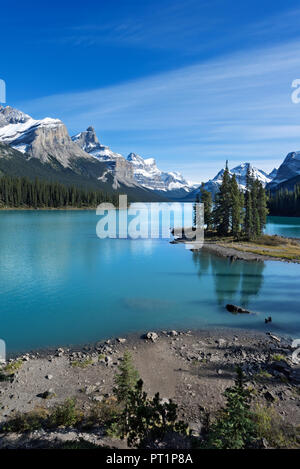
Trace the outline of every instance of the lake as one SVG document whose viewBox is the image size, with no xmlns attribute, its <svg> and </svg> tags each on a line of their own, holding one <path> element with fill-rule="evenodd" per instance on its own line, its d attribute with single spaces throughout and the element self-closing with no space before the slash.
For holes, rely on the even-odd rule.
<svg viewBox="0 0 300 469">
<path fill-rule="evenodd" d="M 150 240 L 100 239 L 96 236 L 96 224 L 99 219 L 94 211 L 0 211 L 0 338 L 5 340 L 9 352 L 34 349 L 41 347 L 92 342 L 133 332 L 144 332 L 148 330 L 202 328 L 217 326 L 237 327 L 287 334 L 300 338 L 300 265 L 271 261 L 261 263 L 237 261 L 231 264 L 227 260 L 205 252 L 193 253 L 181 245 L 171 245 L 167 239 Z M 300 219 L 274 217 L 268 220 L 267 232 L 300 238 Z M 242 305 L 260 314 L 254 315 L 232 315 L 223 307 L 227 302 Z M 264 318 L 271 315 L 273 323 L 265 325 Z"/>
</svg>

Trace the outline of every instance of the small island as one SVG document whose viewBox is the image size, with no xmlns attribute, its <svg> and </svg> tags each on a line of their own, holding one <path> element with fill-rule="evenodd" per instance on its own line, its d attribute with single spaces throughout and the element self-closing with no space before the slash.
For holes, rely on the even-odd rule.
<svg viewBox="0 0 300 469">
<path fill-rule="evenodd" d="M 274 206 L 274 199 L 271 194 L 267 194 L 260 181 L 253 177 L 249 167 L 247 174 L 245 192 L 239 188 L 235 175 L 230 177 L 227 161 L 220 189 L 213 202 L 211 193 L 206 190 L 202 184 L 194 206 L 194 228 L 185 229 L 184 236 L 176 236 L 177 233 L 181 233 L 182 229 L 172 229 L 175 239 L 174 243 L 191 243 L 191 249 L 195 227 L 199 225 L 197 205 L 203 202 L 205 233 L 203 248 L 220 255 L 228 257 L 232 260 L 254 260 L 258 261 L 269 260 L 279 260 L 287 262 L 300 262 L 300 240 L 276 235 L 264 234 L 269 208 Z"/>
</svg>

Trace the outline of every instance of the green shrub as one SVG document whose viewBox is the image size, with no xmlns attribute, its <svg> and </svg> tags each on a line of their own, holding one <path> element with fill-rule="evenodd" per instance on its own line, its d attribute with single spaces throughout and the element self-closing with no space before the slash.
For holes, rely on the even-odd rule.
<svg viewBox="0 0 300 469">
<path fill-rule="evenodd" d="M 253 417 L 256 427 L 257 436 L 260 438 L 264 438 L 272 448 L 300 448 L 300 429 L 286 423 L 284 421 L 281 416 L 277 413 L 273 407 L 256 406 Z"/>
<path fill-rule="evenodd" d="M 3 432 L 11 432 L 22 433 L 28 431 L 32 431 L 37 430 L 43 428 L 46 424 L 48 417 L 48 411 L 43 408 L 36 408 L 31 411 L 26 413 L 22 413 L 18 412 L 13 415 L 3 427 Z"/>
<path fill-rule="evenodd" d="M 110 397 L 100 402 L 94 403 L 85 419 L 83 425 L 86 427 L 90 427 L 96 425 L 100 425 L 105 427 L 110 432 L 111 427 L 118 419 L 122 413 L 122 409 L 117 401 L 116 397 Z"/>
<path fill-rule="evenodd" d="M 122 415 L 121 424 L 123 432 L 123 436 L 127 437 L 128 446 L 141 448 L 157 446 L 168 436 L 172 434 L 183 435 L 187 436 L 188 430 L 188 425 L 183 422 L 177 420 L 177 405 L 171 401 L 162 403 L 158 392 L 153 398 L 148 398 L 146 392 L 143 391 L 143 381 L 139 380 L 134 390 L 129 392 L 127 404 Z"/>
<path fill-rule="evenodd" d="M 54 407 L 49 416 L 48 423 L 50 427 L 69 427 L 77 425 L 81 422 L 83 417 L 82 413 L 77 408 L 75 399 L 67 398 L 65 402 Z"/>
</svg>

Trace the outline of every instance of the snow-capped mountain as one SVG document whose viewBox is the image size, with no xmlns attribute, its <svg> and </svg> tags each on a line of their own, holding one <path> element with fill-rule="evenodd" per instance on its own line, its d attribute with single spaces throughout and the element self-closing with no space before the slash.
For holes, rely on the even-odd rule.
<svg viewBox="0 0 300 469">
<path fill-rule="evenodd" d="M 98 139 L 94 128 L 91 125 L 86 131 L 78 133 L 76 136 L 71 137 L 74 142 L 81 147 L 84 151 L 97 158 L 101 161 L 109 161 L 124 157 L 121 154 L 113 152 L 109 147 L 101 144 Z"/>
<path fill-rule="evenodd" d="M 258 180 L 262 183 L 264 187 L 272 180 L 271 175 L 269 175 L 262 170 L 258 169 L 254 167 L 249 163 L 243 163 L 231 169 L 229 172 L 231 176 L 235 175 L 238 184 L 241 190 L 245 190 L 246 186 L 246 176 L 249 167 L 253 177 Z M 213 193 L 214 195 L 218 191 L 220 186 L 222 182 L 223 175 L 225 170 L 224 171 L 224 167 L 214 178 L 205 183 L 205 189 Z"/>
<path fill-rule="evenodd" d="M 175 195 L 179 196 L 184 195 L 193 189 L 195 186 L 186 181 L 179 172 L 164 172 L 157 168 L 155 159 L 151 158 L 145 159 L 134 153 L 130 153 L 126 160 L 121 154 L 113 152 L 110 148 L 100 143 L 95 132 L 94 128 L 90 126 L 87 130 L 72 137 L 72 141 L 78 145 L 83 150 L 99 160 L 106 163 L 111 171 L 118 174 L 118 178 L 123 178 L 128 183 L 135 183 L 150 190 L 166 192 L 171 192 Z"/>
<path fill-rule="evenodd" d="M 264 187 L 271 182 L 273 177 L 277 174 L 277 170 L 275 169 L 269 174 L 261 170 L 254 167 L 249 163 L 243 163 L 229 170 L 229 173 L 232 177 L 234 173 L 238 184 L 240 189 L 244 191 L 246 188 L 246 177 L 249 166 L 253 177 L 261 182 Z M 225 169 L 221 169 L 214 178 L 209 180 L 204 184 L 204 188 L 208 191 L 212 193 L 213 198 L 214 198 L 220 187 Z M 199 186 L 198 188 L 188 195 L 186 201 L 194 200 L 197 194 L 200 190 Z"/>
<path fill-rule="evenodd" d="M 276 186 L 285 182 L 295 177 L 300 175 L 300 150 L 295 152 L 290 152 L 286 157 L 283 162 L 278 169 L 274 177 L 268 186 L 271 189 L 276 188 Z"/>
<path fill-rule="evenodd" d="M 99 161 L 104 162 L 107 167 L 107 172 L 103 175 L 104 181 L 109 172 L 114 178 L 113 188 L 117 189 L 121 183 L 122 183 L 128 186 L 133 186 L 137 185 L 134 177 L 132 165 L 126 161 L 126 159 L 120 154 L 113 152 L 109 147 L 105 146 L 100 143 L 93 127 L 91 125 L 87 130 L 72 137 L 72 141 L 84 151 Z"/>
<path fill-rule="evenodd" d="M 126 159 L 123 155 L 114 152 L 108 147 L 100 143 L 93 127 L 89 127 L 86 131 L 79 133 L 71 138 L 63 122 L 59 119 L 47 118 L 37 120 L 25 113 L 9 106 L 0 106 L 0 143 L 7 145 L 18 151 L 18 155 L 11 153 L 20 166 L 24 166 L 21 162 L 20 155 L 24 154 L 24 161 L 37 159 L 41 164 L 58 171 L 70 171 L 64 174 L 63 179 L 68 178 L 74 180 L 74 175 L 96 182 L 100 184 L 109 186 L 113 189 L 126 188 L 130 189 L 128 193 L 136 190 L 145 194 L 145 199 L 149 200 L 149 191 L 162 193 L 162 196 L 153 194 L 153 200 L 168 197 L 171 192 L 174 198 L 181 196 L 181 190 L 186 194 L 192 187 L 179 173 L 160 171 L 157 167 L 154 159 L 145 159 L 131 153 Z M 39 167 L 39 172 L 45 173 L 44 168 Z M 34 164 L 26 165 L 33 169 Z"/>
<path fill-rule="evenodd" d="M 72 158 L 89 158 L 88 154 L 80 149 L 75 143 L 73 143 L 63 122 L 58 119 L 46 118 L 37 121 L 28 115 L 9 106 L 4 107 L 0 105 L 0 142 L 11 146 L 22 153 L 25 153 L 31 157 L 37 158 L 44 163 L 50 163 L 54 157 L 63 167 L 70 167 Z"/>
<path fill-rule="evenodd" d="M 141 156 L 131 152 L 126 159 L 132 164 L 134 176 L 138 183 L 146 188 L 158 191 L 177 191 L 179 190 L 189 192 L 194 186 L 184 179 L 180 173 L 176 172 L 162 172 L 157 166 L 154 158 L 143 159 Z"/>
</svg>

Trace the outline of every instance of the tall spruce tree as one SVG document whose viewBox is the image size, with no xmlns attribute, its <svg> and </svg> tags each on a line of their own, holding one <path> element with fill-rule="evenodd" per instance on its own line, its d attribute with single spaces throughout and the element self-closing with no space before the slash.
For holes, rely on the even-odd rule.
<svg viewBox="0 0 300 469">
<path fill-rule="evenodd" d="M 247 239 L 249 240 L 253 238 L 254 232 L 253 209 L 253 203 L 252 199 L 253 189 L 252 191 L 253 183 L 253 179 L 250 168 L 250 164 L 247 170 L 246 181 L 245 204 L 245 208 L 244 229 L 244 233 Z"/>
<path fill-rule="evenodd" d="M 243 213 L 243 198 L 242 194 L 239 189 L 235 174 L 232 175 L 231 182 L 231 232 L 234 237 L 240 237 L 241 228 Z"/>
<path fill-rule="evenodd" d="M 261 233 L 262 233 L 266 225 L 268 211 L 267 206 L 267 197 L 266 192 L 264 188 L 260 182 L 260 184 L 258 190 L 258 211 L 260 222 Z"/>
<path fill-rule="evenodd" d="M 212 196 L 210 192 L 205 189 L 204 184 L 205 183 L 202 183 L 200 191 L 201 196 L 200 197 L 201 202 L 204 204 L 204 223 L 206 226 L 206 230 L 211 230 L 212 224 Z"/>
<path fill-rule="evenodd" d="M 197 192 L 195 202 L 193 206 L 193 226 L 196 227 L 197 227 L 198 223 L 198 213 L 197 206 L 200 202 L 200 194 L 198 193 Z"/>
<path fill-rule="evenodd" d="M 219 191 L 216 195 L 215 202 L 215 207 L 213 213 L 214 226 L 216 227 L 218 235 L 223 236 L 227 236 L 229 232 L 231 219 L 231 183 L 229 171 L 228 167 L 228 163 L 226 160 L 226 166 L 223 175 L 222 182 L 220 186 Z"/>
<path fill-rule="evenodd" d="M 252 238 L 255 238 L 261 234 L 261 229 L 260 218 L 258 208 L 258 198 L 260 183 L 257 179 L 252 181 L 251 193 L 252 207 L 252 217 L 253 221 Z"/>
</svg>

